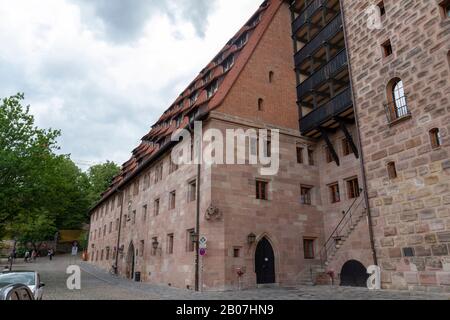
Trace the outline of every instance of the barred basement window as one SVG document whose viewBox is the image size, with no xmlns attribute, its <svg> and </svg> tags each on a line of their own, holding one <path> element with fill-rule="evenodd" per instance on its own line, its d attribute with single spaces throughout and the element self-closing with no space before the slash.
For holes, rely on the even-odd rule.
<svg viewBox="0 0 450 320">
<path fill-rule="evenodd" d="M 387 167 L 389 179 L 391 179 L 392 180 L 397 178 L 397 173 L 396 169 L 395 162 L 391 162 L 387 164 Z"/>
<path fill-rule="evenodd" d="M 435 128 L 429 131 L 432 148 L 435 149 L 439 148 L 442 144 L 441 136 L 440 131 L 438 128 Z"/>
</svg>

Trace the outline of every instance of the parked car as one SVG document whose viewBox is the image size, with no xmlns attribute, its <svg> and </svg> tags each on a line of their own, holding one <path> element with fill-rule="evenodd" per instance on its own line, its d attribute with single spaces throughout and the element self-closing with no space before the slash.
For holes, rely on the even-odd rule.
<svg viewBox="0 0 450 320">
<path fill-rule="evenodd" d="M 5 300 L 35 300 L 32 292 L 27 285 L 21 284 L 0 283 L 0 301 Z"/>
<path fill-rule="evenodd" d="M 26 285 L 30 289 L 33 294 L 35 300 L 42 300 L 43 294 L 43 287 L 46 285 L 40 281 L 40 276 L 38 272 L 32 271 L 15 271 L 13 272 L 6 272 L 0 273 L 0 283 L 18 284 L 22 284 Z"/>
</svg>

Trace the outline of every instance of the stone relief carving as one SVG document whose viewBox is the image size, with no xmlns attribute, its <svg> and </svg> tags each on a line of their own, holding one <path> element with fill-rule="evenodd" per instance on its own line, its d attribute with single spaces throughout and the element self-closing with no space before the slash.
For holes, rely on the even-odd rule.
<svg viewBox="0 0 450 320">
<path fill-rule="evenodd" d="M 206 211 L 205 218 L 206 220 L 211 221 L 215 220 L 219 220 L 222 218 L 222 214 L 220 210 L 215 206 L 214 205 L 210 205 Z"/>
</svg>

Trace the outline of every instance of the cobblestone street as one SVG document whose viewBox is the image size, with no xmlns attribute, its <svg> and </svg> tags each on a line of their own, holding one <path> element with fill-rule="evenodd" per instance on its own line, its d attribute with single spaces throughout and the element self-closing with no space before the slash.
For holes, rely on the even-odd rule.
<svg viewBox="0 0 450 320">
<path fill-rule="evenodd" d="M 15 270 L 36 270 L 40 272 L 42 281 L 46 284 L 44 295 L 44 300 L 166 300 L 271 300 L 314 300 L 318 299 L 333 300 L 383 300 L 387 299 L 402 300 L 428 300 L 435 299 L 446 300 L 450 299 L 450 295 L 417 292 L 413 293 L 401 291 L 371 291 L 361 288 L 350 288 L 321 286 L 311 287 L 302 286 L 286 288 L 271 288 L 226 292 L 218 292 L 198 293 L 186 290 L 133 282 L 112 275 L 70 256 L 56 256 L 52 262 L 45 258 L 38 259 L 36 263 L 23 264 L 20 259 L 15 266 Z M 67 275 L 66 271 L 67 265 L 80 265 L 82 272 L 82 290 L 68 290 L 66 286 Z"/>
</svg>

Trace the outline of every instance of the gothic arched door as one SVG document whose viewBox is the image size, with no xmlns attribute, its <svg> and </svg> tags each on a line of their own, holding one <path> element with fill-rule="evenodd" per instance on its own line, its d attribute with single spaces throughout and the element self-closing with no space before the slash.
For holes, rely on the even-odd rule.
<svg viewBox="0 0 450 320">
<path fill-rule="evenodd" d="M 270 284 L 275 283 L 275 269 L 274 252 L 272 246 L 268 240 L 268 239 L 264 237 L 259 242 L 256 249 L 255 256 L 255 269 L 257 277 L 257 284 Z"/>
<path fill-rule="evenodd" d="M 126 269 L 126 275 L 128 279 L 134 279 L 135 261 L 135 251 L 133 243 L 131 243 L 128 250 L 126 264 L 127 262 Z"/>
</svg>

